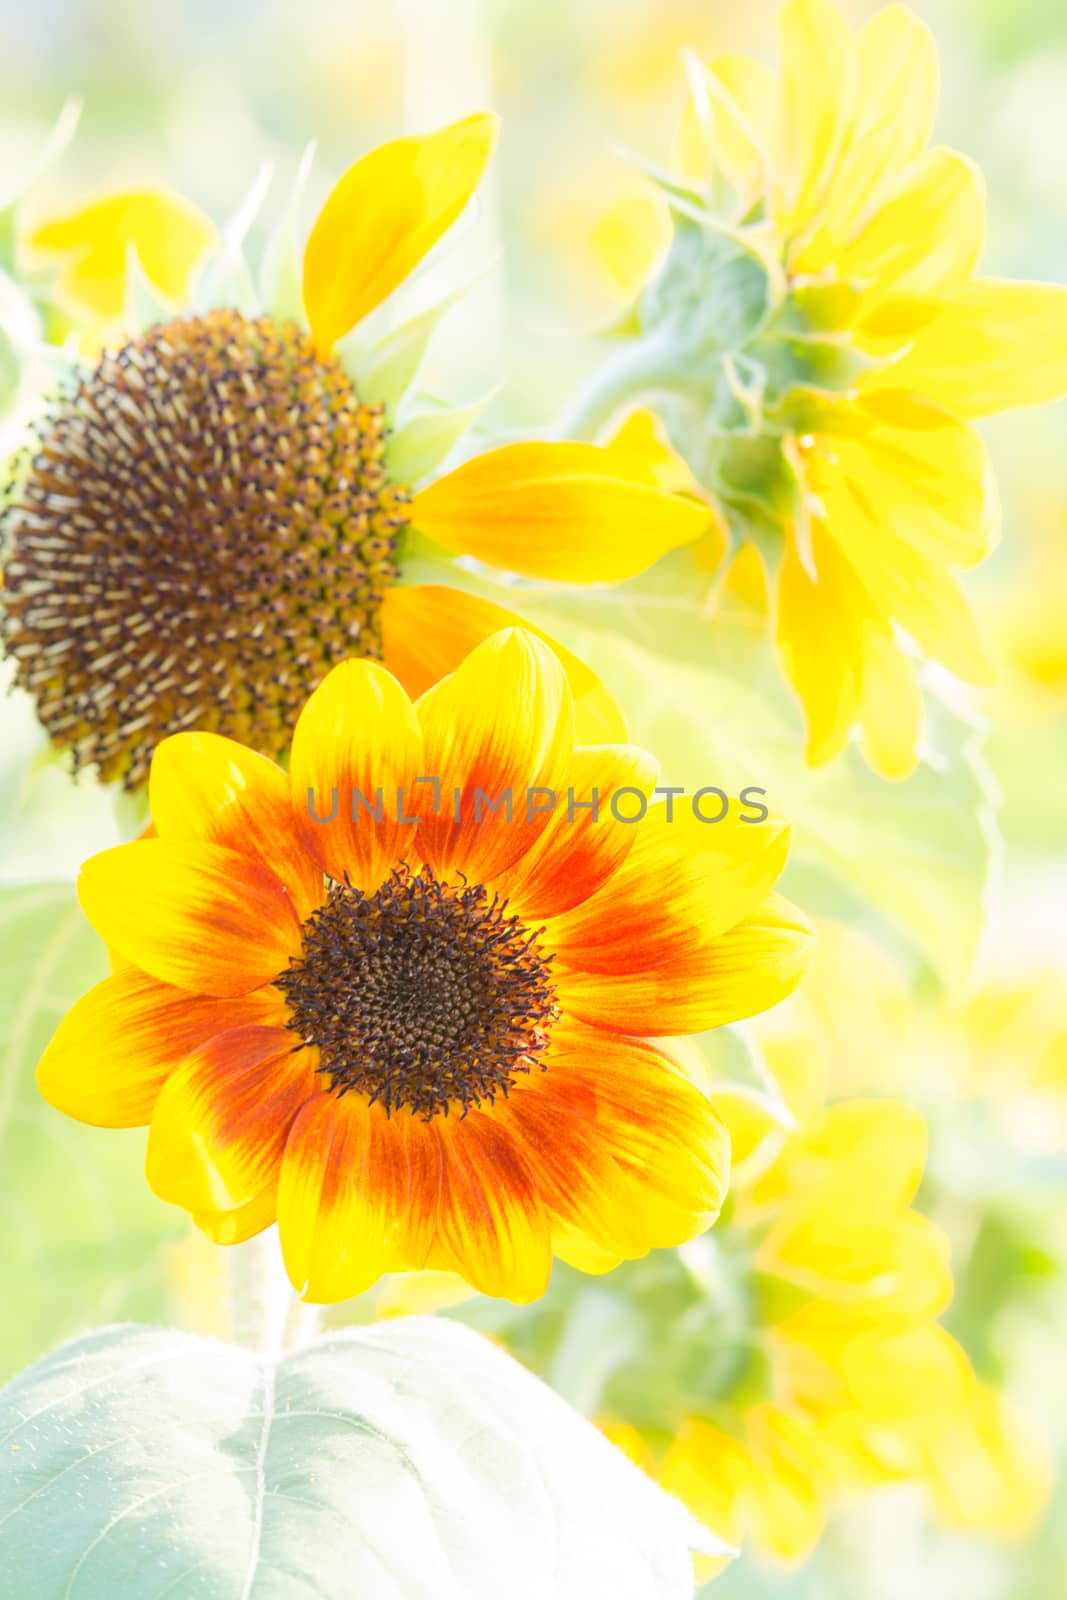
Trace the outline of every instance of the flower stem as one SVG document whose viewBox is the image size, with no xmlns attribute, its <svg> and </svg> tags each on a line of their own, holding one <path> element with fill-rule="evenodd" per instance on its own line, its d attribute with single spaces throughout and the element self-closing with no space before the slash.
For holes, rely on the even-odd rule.
<svg viewBox="0 0 1067 1600">
<path fill-rule="evenodd" d="M 228 1250 L 230 1273 L 230 1333 L 235 1341 L 263 1354 L 276 1356 L 286 1349 L 312 1341 L 316 1335 L 319 1317 L 318 1308 L 296 1300 L 286 1275 L 275 1230 L 271 1229 Z"/>
<path fill-rule="evenodd" d="M 707 376 L 687 372 L 684 358 L 676 346 L 664 339 L 636 338 L 629 340 L 590 373 L 558 416 L 553 431 L 557 437 L 568 439 L 595 439 L 623 409 L 656 394 L 671 394 L 708 399 Z"/>
</svg>

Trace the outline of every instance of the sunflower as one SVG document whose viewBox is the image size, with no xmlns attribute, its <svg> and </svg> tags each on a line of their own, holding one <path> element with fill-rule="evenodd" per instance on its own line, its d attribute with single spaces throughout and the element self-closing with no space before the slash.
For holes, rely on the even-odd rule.
<svg viewBox="0 0 1067 1600">
<path fill-rule="evenodd" d="M 385 661 L 414 695 L 452 669 L 472 645 L 515 619 L 509 611 L 441 584 L 404 585 L 404 568 L 414 543 L 540 577 L 626 576 L 699 535 L 709 515 L 695 500 L 661 491 L 637 452 L 582 444 L 523 442 L 490 449 L 435 477 L 470 415 L 416 410 L 408 393 L 434 320 L 424 314 L 375 343 L 360 342 L 364 325 L 455 222 L 476 189 L 494 144 L 496 119 L 478 114 L 428 135 L 399 138 L 364 155 L 337 183 L 287 272 L 270 251 L 269 293 L 256 297 L 234 241 L 176 197 L 145 190 L 110 196 L 38 226 L 27 238 L 34 260 L 60 260 L 52 296 L 87 327 L 114 335 L 127 299 L 151 305 L 140 331 L 106 341 L 94 364 L 80 364 L 40 420 L 36 448 L 19 469 L 0 520 L 4 573 L 2 638 L 53 742 L 130 790 L 143 785 L 155 744 L 191 727 L 231 737 L 275 758 L 285 751 L 299 707 L 331 667 L 352 656 Z M 591 673 L 567 658 L 587 737 L 624 737 L 618 714 Z"/>
<path fill-rule="evenodd" d="M 752 1105 L 725 1095 L 717 1098 L 734 1139 L 737 1162 L 728 1205 L 714 1234 L 666 1257 L 639 1313 L 657 1326 L 643 1361 L 682 1377 L 668 1396 L 639 1365 L 615 1375 L 606 1395 L 613 1414 L 606 1430 L 668 1488 L 735 1542 L 745 1542 L 777 1562 L 797 1562 L 810 1555 L 834 1509 L 855 1494 L 902 1481 L 922 1485 L 940 1522 L 995 1537 L 1020 1537 L 1031 1529 L 1048 1499 L 1048 1454 L 1032 1420 L 1002 1393 L 977 1376 L 963 1348 L 938 1321 L 952 1294 L 948 1239 L 911 1205 L 925 1166 L 926 1130 L 920 1113 L 899 1100 L 845 1100 L 822 1109 L 791 1136 L 764 1126 L 757 1141 Z M 666 1330 L 652 1296 L 671 1305 L 672 1328 Z"/>
<path fill-rule="evenodd" d="M 811 945 L 806 919 L 771 890 L 785 859 L 788 833 L 781 822 L 701 824 L 691 813 L 647 803 L 658 778 L 654 762 L 636 747 L 575 745 L 573 696 L 558 657 L 533 633 L 504 629 L 414 704 L 387 668 L 364 660 L 339 664 L 309 699 L 294 730 L 290 772 L 216 734 L 185 732 L 162 742 L 153 761 L 148 789 L 157 834 L 92 857 L 79 878 L 82 907 L 118 959 L 116 973 L 83 998 L 63 1021 L 38 1070 L 44 1098 L 76 1118 L 109 1127 L 148 1124 L 147 1179 L 161 1197 L 186 1208 L 209 1236 L 229 1244 L 278 1222 L 285 1261 L 296 1289 L 315 1302 L 351 1297 L 387 1271 L 430 1266 L 458 1272 L 482 1292 L 526 1301 L 544 1291 L 553 1253 L 593 1273 L 701 1231 L 716 1217 L 725 1191 L 729 1141 L 706 1093 L 655 1044 L 655 1035 L 707 1028 L 773 1004 L 798 983 Z"/>
<path fill-rule="evenodd" d="M 600 230 L 620 274 L 640 260 L 642 284 L 627 330 L 636 333 L 575 413 L 590 434 L 620 408 L 654 392 L 694 470 L 728 516 L 736 546 L 771 569 L 771 616 L 781 664 L 806 713 L 808 760 L 817 765 L 835 758 L 858 726 L 869 764 L 888 778 L 906 778 L 917 762 L 924 727 L 916 661 L 927 656 L 971 684 L 989 684 L 995 671 L 954 570 L 979 564 L 995 542 L 996 510 L 985 452 L 972 421 L 993 412 L 1046 401 L 1067 391 L 1067 290 L 975 276 L 985 236 L 981 175 L 962 154 L 928 143 L 937 107 L 938 63 L 932 35 L 905 6 L 889 5 L 853 35 L 830 0 L 787 0 L 780 14 L 780 72 L 740 54 L 690 62 L 691 92 L 669 172 L 657 173 L 658 215 L 634 207 Z"/>
</svg>

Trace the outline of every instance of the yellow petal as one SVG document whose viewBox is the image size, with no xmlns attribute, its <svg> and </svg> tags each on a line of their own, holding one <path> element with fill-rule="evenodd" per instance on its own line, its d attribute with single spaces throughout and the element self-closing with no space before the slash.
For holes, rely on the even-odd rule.
<svg viewBox="0 0 1067 1600">
<path fill-rule="evenodd" d="M 829 1215 L 836 1213 L 858 1223 L 900 1216 L 912 1203 L 923 1174 L 927 1150 L 927 1127 L 920 1113 L 907 1102 L 894 1100 L 861 1099 L 842 1102 L 830 1108 L 818 1130 L 790 1142 L 776 1166 L 760 1180 L 753 1192 L 754 1201 L 762 1206 L 779 1196 L 791 1195 Z"/>
<path fill-rule="evenodd" d="M 865 470 L 851 476 L 842 462 L 842 470 L 820 486 L 828 531 L 881 615 L 899 623 L 929 655 L 969 682 L 986 685 L 995 681 L 997 674 L 968 601 L 956 579 L 936 560 L 892 532 L 869 487 Z"/>
<path fill-rule="evenodd" d="M 963 419 L 1053 400 L 1067 392 L 1067 288 L 1047 284 L 976 279 L 962 289 L 917 338 L 911 350 L 899 361 L 883 369 L 878 382 L 887 387 L 916 390 Z"/>
<path fill-rule="evenodd" d="M 929 28 L 904 5 L 894 4 L 879 11 L 862 29 L 857 40 L 857 77 L 853 123 L 822 205 L 816 228 L 793 259 L 796 271 L 815 273 L 834 263 L 841 248 L 857 237 L 891 196 L 904 170 L 922 154 L 932 131 L 938 96 L 938 62 L 935 42 Z"/>
<path fill-rule="evenodd" d="M 130 966 L 90 989 L 64 1017 L 37 1068 L 37 1084 L 44 1099 L 73 1118 L 99 1126 L 122 1127 L 147 1125 L 162 1086 L 190 1053 L 217 1034 L 245 1025 L 285 1024 L 284 997 L 271 986 L 234 999 L 201 996 L 170 986 Z"/>
<path fill-rule="evenodd" d="M 300 926 L 292 902 L 278 878 L 265 867 L 220 846 L 205 844 L 175 844 L 159 839 L 146 839 L 112 848 L 90 858 L 82 868 L 77 890 L 85 914 L 102 938 L 121 955 L 160 981 L 201 994 L 228 997 L 247 994 L 276 977 L 300 949 Z"/>
<path fill-rule="evenodd" d="M 164 739 L 154 752 L 149 781 L 149 803 L 159 837 L 176 843 L 201 841 L 220 845 L 251 857 L 271 869 L 290 892 L 302 921 L 322 899 L 322 869 L 314 848 L 313 824 L 306 810 L 292 806 L 288 775 L 274 762 L 225 737 L 206 732 L 184 732 Z"/>
<path fill-rule="evenodd" d="M 1049 1447 L 1033 1418 L 985 1384 L 978 1386 L 968 1412 L 953 1419 L 939 1419 L 939 1425 L 929 1431 L 928 1466 L 937 1514 L 948 1525 L 1002 1538 L 1021 1538 L 1030 1532 L 1048 1502 L 1053 1479 Z"/>
<path fill-rule="evenodd" d="M 297 1037 L 286 1027 L 245 1026 L 214 1036 L 192 1053 L 169 1078 L 154 1108 L 146 1155 L 146 1175 L 151 1188 L 161 1197 L 194 1213 L 229 1210 L 249 1204 L 277 1181 L 288 1130 L 302 1107 L 321 1088 L 316 1073 L 319 1053 L 293 1047 Z"/>
<path fill-rule="evenodd" d="M 745 1499 L 753 1538 L 759 1546 L 784 1561 L 798 1561 L 809 1553 L 821 1535 L 830 1507 L 830 1496 L 833 1485 L 826 1450 L 811 1419 L 801 1413 L 766 1402 L 751 1408 L 745 1421 L 752 1475 Z"/>
<path fill-rule="evenodd" d="M 777 641 L 784 671 L 802 702 L 808 726 L 807 760 L 818 766 L 834 758 L 844 748 L 859 711 L 862 679 L 863 631 L 866 620 L 877 615 L 865 590 L 842 555 L 818 522 L 812 524 L 813 575 L 801 560 L 792 537 L 788 540 L 779 572 L 777 595 Z"/>
<path fill-rule="evenodd" d="M 323 1092 L 307 1103 L 292 1129 L 285 1150 L 278 1196 L 279 1229 L 287 1272 L 297 1292 L 312 1302 L 331 1303 L 359 1294 L 387 1271 L 422 1268 L 431 1245 L 438 1208 L 442 1161 L 437 1127 L 402 1108 L 389 1114 L 356 1091 L 341 1097 Z"/>
<path fill-rule="evenodd" d="M 495 632 L 521 626 L 550 646 L 562 663 L 574 698 L 575 732 L 578 742 L 590 744 L 624 743 L 628 732 L 622 714 L 599 678 L 579 658 L 518 613 L 458 589 L 442 585 L 391 585 L 386 591 L 380 611 L 385 662 L 414 700 L 457 668 L 470 651 Z"/>
<path fill-rule="evenodd" d="M 562 665 L 548 645 L 523 629 L 509 629 L 486 640 L 449 676 L 421 697 L 416 708 L 425 741 L 425 772 L 439 781 L 439 792 L 424 784 L 418 803 L 422 816 L 418 837 L 419 853 L 435 868 L 466 871 L 475 881 L 483 883 L 504 871 L 534 843 L 548 822 L 548 813 L 530 805 L 528 791 L 541 789 L 563 794 L 574 745 L 572 700 Z"/>
<path fill-rule="evenodd" d="M 796 229 L 808 220 L 832 177 L 849 124 L 856 67 L 854 44 L 841 12 L 827 0 L 787 0 L 779 15 L 779 28 L 783 110 L 782 145 L 784 164 L 780 217 L 781 225 Z"/>
<path fill-rule="evenodd" d="M 915 771 L 924 719 L 923 701 L 914 664 L 903 655 L 890 630 L 869 623 L 863 633 L 862 750 L 871 767 L 883 777 L 892 780 L 905 780 Z"/>
<path fill-rule="evenodd" d="M 194 1213 L 193 1220 L 201 1231 L 216 1244 L 227 1245 L 242 1243 L 262 1232 L 277 1220 L 277 1188 L 273 1185 L 241 1206 L 223 1210 L 211 1210 Z"/>
<path fill-rule="evenodd" d="M 614 292 L 620 300 L 627 303 L 634 299 L 644 284 L 655 272 L 670 245 L 673 233 L 669 208 L 663 195 L 650 184 L 639 191 L 621 195 L 597 217 L 590 231 L 590 246 L 596 259 L 604 270 Z"/>
<path fill-rule="evenodd" d="M 944 410 L 907 391 L 880 389 L 861 396 L 858 404 L 847 407 L 852 419 L 867 419 L 866 429 L 855 437 L 834 439 L 835 471 L 861 485 L 881 521 L 893 533 L 933 559 L 953 566 L 970 567 L 984 559 L 995 546 L 997 530 L 997 503 L 983 443 L 974 428 L 958 421 Z"/>
<path fill-rule="evenodd" d="M 471 555 L 512 573 L 582 583 L 620 580 L 642 572 L 670 550 L 689 543 L 707 530 L 713 514 L 700 502 L 651 487 L 646 459 L 621 447 L 603 447 L 590 444 L 529 442 L 503 446 L 470 460 L 416 495 L 410 516 L 414 525 L 452 552 Z"/>
<path fill-rule="evenodd" d="M 403 137 L 378 147 L 355 163 L 336 184 L 311 230 L 304 256 L 304 301 L 316 347 L 323 355 L 404 280 L 461 213 L 476 189 L 495 143 L 498 124 L 496 117 L 481 112 L 428 135 Z"/>
<path fill-rule="evenodd" d="M 81 208 L 38 225 L 28 237 L 31 251 L 65 258 L 57 283 L 57 297 L 75 312 L 87 312 L 103 323 L 121 318 L 125 307 L 128 246 L 133 245 L 146 276 L 165 298 L 180 307 L 186 303 L 193 268 L 215 238 L 214 226 L 194 205 L 164 188 L 122 191 L 90 202 Z"/>
<path fill-rule="evenodd" d="M 835 264 L 840 276 L 870 286 L 864 300 L 865 307 L 891 297 L 940 299 L 950 297 L 973 274 L 983 248 L 985 219 L 984 188 L 977 167 L 955 151 L 939 148 L 927 152 L 852 245 L 840 253 Z"/>
<path fill-rule="evenodd" d="M 301 713 L 293 736 L 290 772 L 293 809 L 312 819 L 312 845 L 328 875 L 341 882 L 348 874 L 353 884 L 369 894 L 377 889 L 412 839 L 416 779 L 434 772 L 424 766 L 422 736 L 412 703 L 394 676 L 378 663 L 361 660 L 339 663 L 313 693 Z"/>
<path fill-rule="evenodd" d="M 684 176 L 705 182 L 721 174 L 736 192 L 742 206 L 747 208 L 766 188 L 776 134 L 777 82 L 772 72 L 759 60 L 744 55 L 724 54 L 712 58 L 696 93 L 690 94 L 676 138 L 673 163 Z"/>
</svg>

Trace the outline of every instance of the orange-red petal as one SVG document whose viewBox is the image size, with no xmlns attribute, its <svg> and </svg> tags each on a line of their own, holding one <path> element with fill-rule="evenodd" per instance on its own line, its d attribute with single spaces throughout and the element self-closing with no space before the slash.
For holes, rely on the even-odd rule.
<svg viewBox="0 0 1067 1600">
<path fill-rule="evenodd" d="M 147 1147 L 146 1174 L 154 1192 L 194 1213 L 231 1210 L 255 1200 L 275 1182 L 289 1129 L 302 1105 L 318 1091 L 317 1054 L 298 1047 L 291 1029 L 256 1026 L 236 1028 L 218 1035 L 193 1052 L 169 1078 L 155 1105 Z"/>
<path fill-rule="evenodd" d="M 291 780 L 294 809 L 310 820 L 313 847 L 327 872 L 340 882 L 347 875 L 358 888 L 373 893 L 410 845 L 415 823 L 403 819 L 413 816 L 418 790 L 416 779 L 425 774 L 422 733 L 411 701 L 393 674 L 375 662 L 354 659 L 336 666 L 310 697 L 299 717 L 292 742 Z"/>
<path fill-rule="evenodd" d="M 402 1109 L 391 1114 L 356 1091 L 342 1096 L 323 1092 L 307 1102 L 292 1128 L 285 1150 L 278 1196 L 279 1229 L 286 1268 L 296 1291 L 310 1301 L 327 1303 L 349 1298 L 370 1286 L 386 1271 L 422 1268 L 431 1245 L 440 1186 L 441 1156 L 436 1127 Z"/>
<path fill-rule="evenodd" d="M 232 999 L 199 996 L 165 984 L 135 968 L 128 967 L 91 988 L 64 1017 L 37 1068 L 37 1085 L 47 1102 L 76 1119 L 99 1126 L 123 1127 L 147 1125 L 162 1086 L 184 1058 L 214 1035 L 236 1027 L 275 1022 L 284 1019 L 284 1001 L 272 986 Z"/>
<path fill-rule="evenodd" d="M 551 1269 L 550 1219 L 540 1191 L 534 1164 L 492 1110 L 475 1110 L 464 1117 L 452 1116 L 439 1123 L 443 1166 L 436 1238 L 429 1264 L 457 1272 L 482 1293 L 525 1303 L 538 1298 L 546 1289 Z"/>
<path fill-rule="evenodd" d="M 527 1157 L 552 1218 L 553 1246 L 560 1256 L 585 1270 L 603 1271 L 655 1248 L 677 1245 L 703 1231 L 717 1216 L 728 1186 L 730 1136 L 710 1101 L 674 1063 L 644 1041 L 610 1036 L 596 1029 L 561 1023 L 553 1037 L 543 1074 L 517 1080 L 508 1098 L 505 1122 Z"/>
<path fill-rule="evenodd" d="M 701 1032 L 764 1011 L 789 995 L 801 980 L 811 955 L 813 933 L 805 916 L 788 901 L 772 893 L 743 921 L 716 938 L 702 938 L 699 928 L 686 928 L 684 944 L 673 951 L 667 943 L 655 951 L 655 960 L 642 970 L 636 951 L 632 971 L 609 974 L 553 967 L 557 996 L 564 1013 L 609 1031 L 648 1036 L 663 1036 Z"/>
<path fill-rule="evenodd" d="M 473 651 L 453 673 L 421 697 L 416 710 L 425 736 L 425 772 L 439 781 L 439 793 L 424 786 L 419 802 L 424 811 L 418 837 L 419 854 L 435 868 L 464 871 L 480 883 L 497 876 L 529 848 L 545 826 L 546 816 L 531 805 L 529 790 L 563 791 L 573 748 L 573 702 L 563 667 L 549 645 L 525 630 L 511 629 L 493 635 Z"/>
<path fill-rule="evenodd" d="M 510 868 L 502 886 L 516 911 L 529 918 L 557 917 L 582 903 L 604 886 L 626 860 L 635 842 L 637 828 L 615 817 L 610 807 L 614 796 L 622 812 L 652 794 L 660 772 L 656 760 L 638 747 L 619 745 L 576 748 L 564 791 L 555 796 L 544 831 L 521 859 Z"/>
<path fill-rule="evenodd" d="M 149 782 L 149 800 L 158 836 L 173 843 L 206 842 L 229 848 L 268 867 L 286 887 L 301 919 L 306 918 L 322 898 L 322 869 L 314 850 L 310 817 L 291 803 L 289 777 L 276 763 L 230 739 L 208 732 L 183 732 L 164 739 L 154 752 Z"/>
<path fill-rule="evenodd" d="M 220 846 L 209 844 L 177 844 L 160 839 L 143 839 L 101 852 L 84 863 L 77 889 L 84 913 L 105 942 L 121 956 L 162 981 L 203 995 L 230 996 L 246 994 L 274 978 L 300 948 L 299 923 L 291 898 L 277 876 L 267 868 Z"/>
</svg>

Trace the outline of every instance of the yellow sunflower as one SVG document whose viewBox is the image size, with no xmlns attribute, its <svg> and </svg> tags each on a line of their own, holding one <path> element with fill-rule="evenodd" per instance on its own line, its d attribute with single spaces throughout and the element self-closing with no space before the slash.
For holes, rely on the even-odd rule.
<svg viewBox="0 0 1067 1600">
<path fill-rule="evenodd" d="M 152 763 L 149 790 L 156 836 L 111 849 L 87 862 L 78 885 L 84 911 L 118 958 L 115 974 L 85 996 L 63 1021 L 38 1070 L 43 1096 L 73 1117 L 106 1126 L 150 1125 L 146 1170 L 151 1186 L 222 1243 L 245 1239 L 278 1221 L 287 1268 L 297 1290 L 315 1302 L 354 1296 L 386 1271 L 427 1266 L 459 1272 L 480 1291 L 526 1301 L 544 1291 L 553 1253 L 593 1273 L 703 1231 L 717 1214 L 725 1191 L 729 1142 L 707 1094 L 657 1046 L 654 1036 L 705 1029 L 772 1005 L 797 985 L 810 949 L 805 918 L 772 891 L 788 849 L 784 824 L 701 823 L 693 812 L 648 803 L 658 777 L 654 762 L 636 747 L 576 745 L 573 697 L 558 657 L 532 633 L 508 629 L 493 636 L 415 704 L 384 666 L 360 660 L 339 664 L 306 703 L 293 735 L 290 772 L 214 733 L 181 733 L 162 742 Z"/>
<path fill-rule="evenodd" d="M 646 393 L 658 393 L 679 444 L 729 519 L 737 546 L 753 545 L 774 575 L 773 619 L 782 666 L 807 715 L 809 761 L 818 765 L 836 757 L 858 725 L 868 761 L 887 778 L 906 778 L 918 760 L 923 721 L 915 658 L 925 655 L 971 683 L 989 684 L 994 670 L 954 570 L 978 564 L 993 546 L 996 510 L 985 452 L 972 420 L 993 412 L 1046 401 L 1067 391 L 1067 290 L 975 276 L 984 240 L 984 198 L 980 174 L 962 154 L 929 143 L 937 104 L 938 65 L 933 36 L 905 6 L 890 5 L 853 34 L 830 0 L 787 0 L 780 14 L 780 71 L 738 54 L 690 64 L 691 93 L 669 173 L 659 174 L 659 214 L 634 207 L 600 230 L 620 276 L 640 260 L 643 282 L 628 331 L 638 333 L 575 415 L 594 425 Z"/>
<path fill-rule="evenodd" d="M 1048 1499 L 1048 1453 L 1032 1421 L 1001 1393 L 979 1379 L 963 1349 L 938 1321 L 953 1293 L 947 1238 L 912 1205 L 924 1167 L 927 1136 L 922 1116 L 904 1101 L 846 1100 L 822 1109 L 801 1132 L 784 1135 L 754 1114 L 750 1101 L 716 1097 L 733 1136 L 737 1161 L 728 1204 L 714 1235 L 685 1247 L 673 1294 L 674 1331 L 656 1339 L 654 1359 L 663 1368 L 689 1374 L 691 1391 L 658 1415 L 638 1403 L 633 1418 L 617 1412 L 607 1430 L 670 1489 L 735 1542 L 746 1542 L 779 1562 L 796 1562 L 812 1552 L 833 1509 L 858 1492 L 897 1482 L 921 1483 L 942 1522 L 994 1537 L 1014 1537 L 1029 1532 Z M 614 1393 L 638 1395 L 656 1390 L 616 1381 Z M 712 1332 L 728 1335 L 710 1346 Z"/>
<path fill-rule="evenodd" d="M 440 584 L 403 586 L 404 563 L 416 534 L 433 547 L 537 577 L 625 577 L 699 535 L 709 515 L 695 500 L 662 491 L 637 451 L 569 443 L 515 443 L 488 450 L 435 477 L 470 416 L 419 410 L 408 392 L 433 325 L 426 313 L 370 344 L 349 340 L 445 234 L 473 195 L 495 142 L 496 119 L 478 114 L 428 135 L 399 138 L 366 154 L 336 183 L 287 275 L 274 249 L 258 295 L 232 235 L 215 233 L 186 202 L 150 191 L 111 196 L 37 227 L 28 238 L 37 259 L 60 259 L 52 290 L 60 303 L 113 334 L 126 296 L 152 302 L 143 327 L 106 346 L 93 365 L 79 365 L 39 423 L 37 441 L 0 516 L 4 583 L 2 630 L 6 648 L 54 743 L 132 790 L 145 781 L 153 747 L 168 734 L 194 727 L 232 737 L 276 758 L 283 753 L 301 704 L 333 664 L 353 656 L 385 660 L 414 695 L 454 667 L 471 646 L 514 618 L 510 612 Z M 586 736 L 623 738 L 619 716 L 592 674 L 567 658 Z"/>
</svg>

